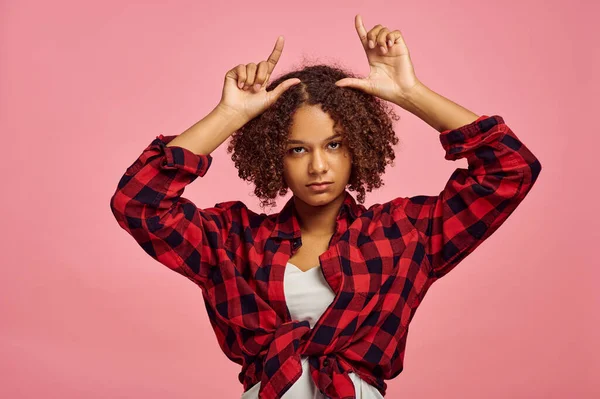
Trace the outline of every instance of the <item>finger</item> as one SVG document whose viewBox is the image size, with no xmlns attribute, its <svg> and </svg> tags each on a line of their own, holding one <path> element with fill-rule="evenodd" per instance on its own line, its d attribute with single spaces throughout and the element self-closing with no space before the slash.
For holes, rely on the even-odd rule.
<svg viewBox="0 0 600 399">
<path fill-rule="evenodd" d="M 368 45 L 369 48 L 375 48 L 376 39 L 379 32 L 383 27 L 383 26 L 379 24 L 374 27 L 367 33 Z"/>
<path fill-rule="evenodd" d="M 285 81 L 281 83 L 274 89 L 268 93 L 268 101 L 269 105 L 273 104 L 286 90 L 295 85 L 301 82 L 299 78 L 292 78 Z"/>
<path fill-rule="evenodd" d="M 261 61 L 258 65 L 257 74 L 256 72 L 255 82 L 253 87 L 254 91 L 259 91 L 261 87 L 264 83 L 267 77 L 268 67 L 269 69 L 269 63 L 266 61 Z"/>
<path fill-rule="evenodd" d="M 366 49 L 367 46 L 367 32 L 364 26 L 361 15 L 357 14 L 355 17 L 355 27 L 361 42 Z"/>
<path fill-rule="evenodd" d="M 362 79 L 354 78 L 343 78 L 334 83 L 339 87 L 347 87 L 359 89 L 366 92 L 370 94 L 372 93 L 371 87 L 366 80 Z"/>
<path fill-rule="evenodd" d="M 235 72 L 237 76 L 238 86 L 238 88 L 242 89 L 246 80 L 246 69 L 245 65 L 241 64 L 240 64 L 235 68 Z"/>
<path fill-rule="evenodd" d="M 384 27 L 378 33 L 376 41 L 382 52 L 387 52 L 387 49 L 386 38 L 389 31 L 388 29 Z"/>
<path fill-rule="evenodd" d="M 401 33 L 399 30 L 395 30 L 387 34 L 388 47 L 390 47 L 397 43 L 399 43 L 402 38 Z"/>
<path fill-rule="evenodd" d="M 268 75 L 270 76 L 280 58 L 282 51 L 284 47 L 284 38 L 283 36 L 279 36 L 277 40 L 274 48 L 267 60 L 268 66 Z"/>
<path fill-rule="evenodd" d="M 257 66 L 255 63 L 250 63 L 246 65 L 246 69 L 247 77 L 246 82 L 244 88 L 244 90 L 248 90 L 254 83 Z"/>
</svg>

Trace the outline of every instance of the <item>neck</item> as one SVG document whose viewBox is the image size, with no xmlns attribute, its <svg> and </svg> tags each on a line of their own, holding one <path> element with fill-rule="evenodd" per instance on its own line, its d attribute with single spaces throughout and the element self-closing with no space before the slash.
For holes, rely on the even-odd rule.
<svg viewBox="0 0 600 399">
<path fill-rule="evenodd" d="M 329 236 L 335 234 L 336 219 L 340 208 L 345 198 L 345 191 L 341 195 L 329 203 L 321 206 L 312 206 L 294 196 L 294 204 L 297 213 L 302 234 L 314 236 Z"/>
</svg>

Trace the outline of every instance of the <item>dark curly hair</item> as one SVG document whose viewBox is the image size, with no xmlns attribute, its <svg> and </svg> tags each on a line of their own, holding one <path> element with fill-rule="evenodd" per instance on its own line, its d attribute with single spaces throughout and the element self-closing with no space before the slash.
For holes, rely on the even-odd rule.
<svg viewBox="0 0 600 399">
<path fill-rule="evenodd" d="M 352 168 L 347 190 L 358 192 L 357 201 L 362 204 L 365 199 L 365 192 L 380 187 L 384 184 L 380 176 L 384 173 L 387 164 L 394 165 L 393 161 L 395 157 L 393 146 L 397 144 L 399 140 L 393 129 L 393 121 L 399 120 L 392 107 L 384 101 L 357 89 L 336 86 L 335 82 L 343 78 L 357 76 L 336 65 L 319 64 L 305 66 L 282 75 L 267 86 L 267 91 L 272 90 L 285 80 L 292 78 L 300 78 L 301 82 L 286 90 L 273 105 L 232 134 L 227 150 L 237 169 L 240 178 L 253 182 L 255 186 L 254 193 L 261 201 L 260 207 L 276 206 L 275 199 L 278 195 L 285 196 L 289 188 L 283 178 L 283 169 L 286 144 L 295 111 L 303 105 L 317 105 L 333 119 L 336 131 L 339 129 L 347 143 L 352 159 Z"/>
</svg>

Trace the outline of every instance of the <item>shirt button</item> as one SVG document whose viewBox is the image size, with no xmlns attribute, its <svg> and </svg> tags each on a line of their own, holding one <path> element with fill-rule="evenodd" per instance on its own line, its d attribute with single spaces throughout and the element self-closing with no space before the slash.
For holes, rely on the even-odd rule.
<svg viewBox="0 0 600 399">
<path fill-rule="evenodd" d="M 301 242 L 302 241 L 298 238 L 296 239 L 294 239 L 293 244 L 293 248 L 295 249 L 299 247 Z"/>
<path fill-rule="evenodd" d="M 326 359 L 323 361 L 323 365 L 325 366 L 328 366 L 329 365 L 329 361 L 330 360 Z"/>
</svg>

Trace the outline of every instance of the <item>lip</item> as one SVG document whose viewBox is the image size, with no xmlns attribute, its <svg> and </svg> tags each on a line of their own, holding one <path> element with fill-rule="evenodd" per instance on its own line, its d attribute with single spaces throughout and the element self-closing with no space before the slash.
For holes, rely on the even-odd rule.
<svg viewBox="0 0 600 399">
<path fill-rule="evenodd" d="M 320 191 L 324 191 L 328 189 L 328 187 L 333 183 L 329 182 L 324 182 L 326 183 L 316 184 L 312 184 L 308 186 L 311 190 L 319 192 Z"/>
<path fill-rule="evenodd" d="M 321 185 L 330 184 L 333 182 L 327 181 L 323 181 L 321 182 L 317 182 L 309 184 L 308 186 L 315 185 Z"/>
</svg>

